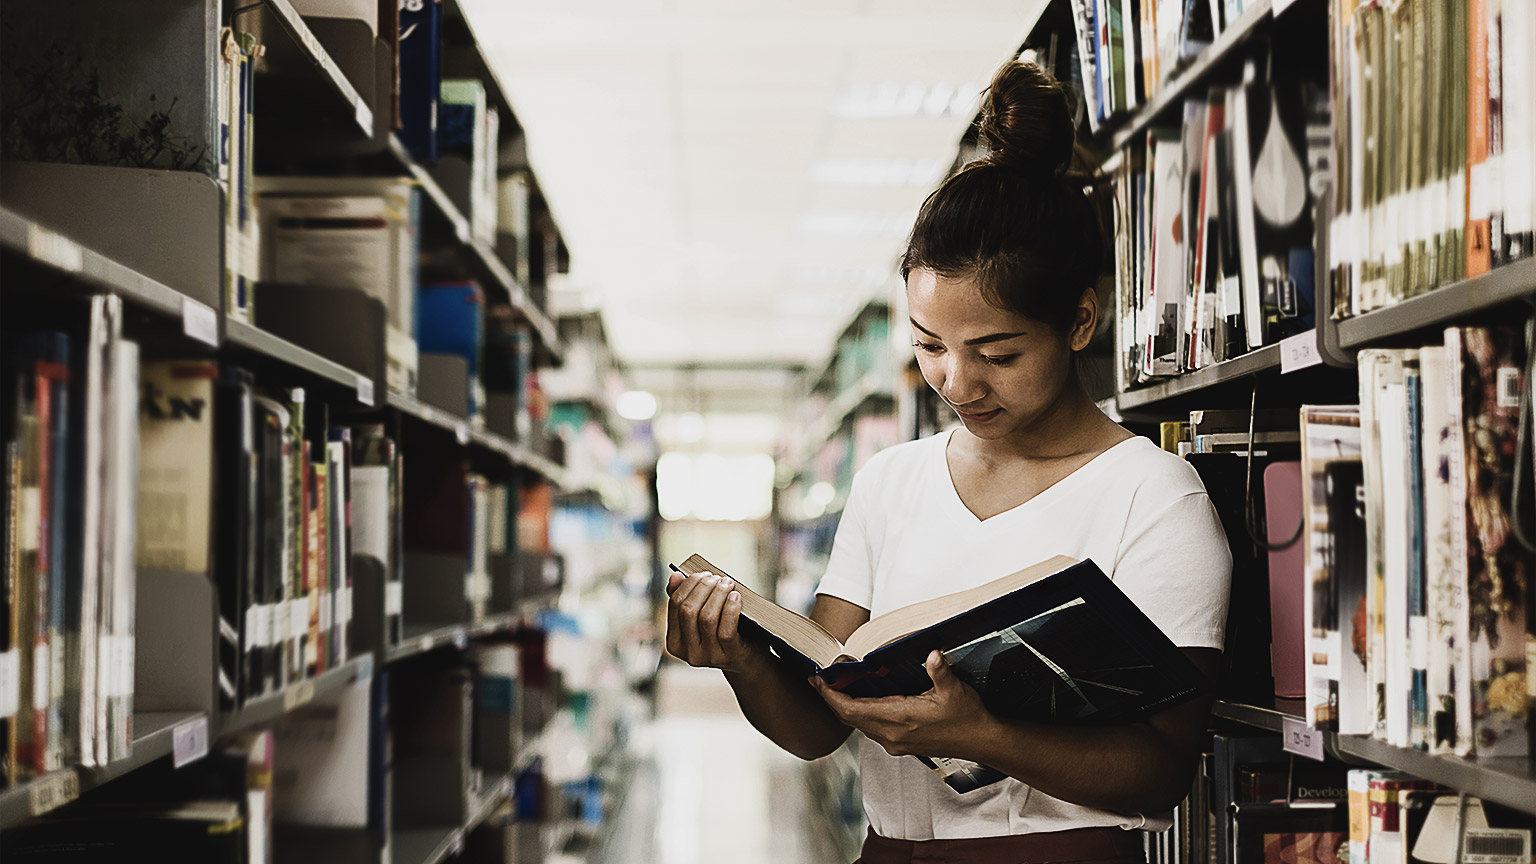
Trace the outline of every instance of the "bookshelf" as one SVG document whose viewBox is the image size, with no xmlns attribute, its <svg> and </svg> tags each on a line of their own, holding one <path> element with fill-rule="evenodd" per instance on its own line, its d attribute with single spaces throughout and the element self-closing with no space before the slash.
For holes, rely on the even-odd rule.
<svg viewBox="0 0 1536 864">
<path fill-rule="evenodd" d="M 1370 737 L 1323 732 L 1325 748 L 1330 755 L 1352 763 L 1378 765 L 1441 783 L 1454 789 L 1527 812 L 1536 813 L 1536 773 L 1527 759 L 1510 757 L 1476 759 L 1432 755 L 1422 751 L 1395 747 Z M 1303 724 L 1297 700 L 1287 700 L 1293 704 L 1253 705 L 1218 701 L 1213 710 L 1214 717 L 1277 733 L 1283 732 L 1287 723 Z"/>
<path fill-rule="evenodd" d="M 131 753 L 90 767 L 70 763 L 0 788 L 0 827 L 10 850 L 43 813 L 69 817 L 184 764 L 226 771 L 224 748 L 245 746 L 251 735 L 291 726 L 361 692 L 409 707 L 424 700 L 408 688 L 425 674 L 463 675 L 489 653 L 543 638 L 548 613 L 560 605 L 562 579 L 615 579 L 581 569 L 589 550 L 538 540 L 550 517 L 518 504 L 552 500 L 555 486 L 573 495 L 608 486 L 608 477 L 575 478 L 541 447 L 540 429 L 508 431 L 432 404 L 432 393 L 391 390 L 378 363 L 384 349 L 341 326 L 317 342 L 269 325 L 259 313 L 240 316 L 220 276 L 232 257 L 228 216 L 235 187 L 199 158 L 195 144 L 185 164 L 141 166 L 44 163 L 6 154 L 0 233 L 4 336 L 54 328 L 79 337 L 96 294 L 121 297 L 123 337 L 140 345 L 146 358 L 187 358 L 247 369 L 263 397 L 304 390 L 301 410 L 311 428 L 304 442 L 351 487 L 365 463 L 334 461 L 336 432 L 376 429 L 398 446 L 410 468 L 402 485 L 437 476 L 469 479 L 471 493 L 501 492 L 502 526 L 519 541 L 487 556 L 484 572 L 452 569 L 473 566 L 477 535 L 432 528 L 464 557 L 416 562 L 408 540 L 401 560 L 353 557 L 316 577 L 348 580 L 302 586 L 305 597 L 321 596 L 324 638 L 341 646 L 331 658 L 273 687 L 244 667 L 270 613 L 252 605 L 230 617 L 219 603 L 230 574 L 214 558 L 201 573 L 139 569 Z M 114 79 L 149 88 L 163 104 L 172 99 L 170 142 L 217 140 L 220 23 L 260 34 L 247 71 L 255 96 L 239 98 L 255 118 L 250 162 L 261 175 L 407 179 L 419 198 L 420 266 L 438 281 L 474 279 L 531 351 L 512 379 L 523 411 L 530 379 L 564 360 L 564 340 L 540 297 L 542 275 L 564 266 L 557 226 L 543 214 L 547 260 L 528 277 L 529 239 L 503 245 L 499 225 L 493 239 L 482 198 L 461 195 L 453 171 L 419 162 L 392 126 L 386 40 L 359 40 L 353 23 L 304 15 L 305 0 L 263 0 L 245 5 L 209 0 L 155 0 L 144 21 L 175 18 L 176 26 L 153 25 L 145 40 L 122 35 L 127 67 Z M 520 691 L 510 754 L 483 755 L 484 739 L 465 732 L 444 742 L 464 755 L 463 787 L 398 785 L 381 827 L 276 825 L 278 860 L 310 860 L 312 848 L 337 861 L 436 862 L 461 854 L 469 833 L 510 825 L 514 783 L 550 742 L 535 726 L 573 695 L 538 654 L 545 679 Z M 504 170 L 537 181 L 525 160 L 497 165 L 497 149 L 516 143 L 523 130 L 456 3 L 444 2 L 443 75 L 476 78 L 505 120 L 489 154 L 493 180 Z M 74 36 L 103 37 L 86 11 L 72 21 L 27 9 Z M 439 799 L 465 795 L 462 818 L 422 822 Z M 238 692 L 220 692 L 231 631 L 237 635 Z M 487 721 L 465 682 L 463 716 L 477 728 Z M 413 507 L 404 494 L 392 531 L 402 534 Z M 330 497 L 330 527 L 340 533 L 341 492 Z M 210 507 L 220 522 L 234 495 Z M 271 546 L 251 558 L 266 572 Z M 4 406 L 4 435 L 10 439 L 13 408 Z M 479 577 L 485 576 L 483 608 L 475 605 Z M 479 778 L 481 759 L 503 761 Z M 363 733 L 371 747 L 383 738 L 375 730 Z"/>
<path fill-rule="evenodd" d="M 1388 344 L 1411 335 L 1429 335 L 1428 331 L 1462 320 L 1473 320 L 1513 303 L 1528 303 L 1536 294 L 1536 261 L 1524 260 L 1491 270 L 1487 273 L 1444 286 L 1384 308 L 1335 322 L 1340 348 L 1351 349 Z"/>
</svg>

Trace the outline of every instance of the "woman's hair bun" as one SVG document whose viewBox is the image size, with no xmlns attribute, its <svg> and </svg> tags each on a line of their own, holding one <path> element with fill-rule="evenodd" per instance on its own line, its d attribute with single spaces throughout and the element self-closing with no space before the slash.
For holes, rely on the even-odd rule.
<svg viewBox="0 0 1536 864">
<path fill-rule="evenodd" d="M 1074 130 L 1065 93 L 1057 81 L 1033 63 L 1013 61 L 998 70 L 984 96 L 980 135 L 990 151 L 988 160 L 998 165 L 1023 172 L 1056 175 L 1068 169 L 1073 156 Z"/>
</svg>

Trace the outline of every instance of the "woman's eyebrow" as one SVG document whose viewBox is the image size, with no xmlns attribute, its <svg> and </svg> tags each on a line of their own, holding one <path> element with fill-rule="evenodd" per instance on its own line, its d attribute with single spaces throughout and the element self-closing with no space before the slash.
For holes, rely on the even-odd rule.
<svg viewBox="0 0 1536 864">
<path fill-rule="evenodd" d="M 1018 332 L 1001 332 L 965 340 L 964 344 L 970 346 L 985 344 L 1002 341 L 1027 335 L 1027 330 Z M 908 317 L 911 325 L 929 336 L 938 339 L 942 337 L 920 324 L 915 319 Z"/>
</svg>

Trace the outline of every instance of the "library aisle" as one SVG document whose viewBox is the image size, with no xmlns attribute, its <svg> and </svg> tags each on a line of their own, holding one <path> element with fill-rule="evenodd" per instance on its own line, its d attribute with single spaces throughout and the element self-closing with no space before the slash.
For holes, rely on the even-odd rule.
<svg viewBox="0 0 1536 864">
<path fill-rule="evenodd" d="M 743 719 L 721 674 L 672 662 L 663 667 L 658 677 L 656 718 L 630 735 L 630 755 L 638 762 L 628 789 L 616 791 L 622 802 L 592 864 L 708 864 L 727 860 L 739 864 L 848 864 L 830 846 L 824 832 L 818 831 L 802 762 L 770 744 Z"/>
</svg>

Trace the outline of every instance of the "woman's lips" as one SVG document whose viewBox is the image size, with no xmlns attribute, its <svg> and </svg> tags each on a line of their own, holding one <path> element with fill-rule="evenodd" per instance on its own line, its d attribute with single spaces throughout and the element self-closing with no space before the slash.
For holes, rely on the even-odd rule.
<svg viewBox="0 0 1536 864">
<path fill-rule="evenodd" d="M 983 412 L 973 412 L 955 408 L 955 409 L 962 419 L 973 422 L 985 422 L 990 420 L 1000 414 L 1002 409 L 998 408 Z"/>
</svg>

